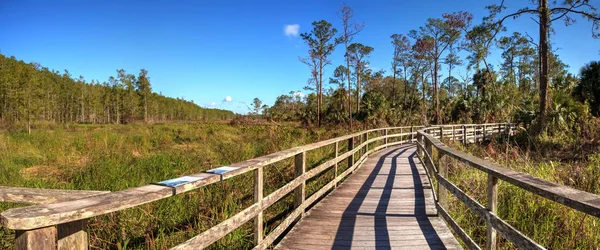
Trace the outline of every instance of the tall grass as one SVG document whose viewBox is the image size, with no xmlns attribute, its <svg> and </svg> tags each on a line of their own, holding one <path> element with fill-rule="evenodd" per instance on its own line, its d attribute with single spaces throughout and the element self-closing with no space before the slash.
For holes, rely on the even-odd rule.
<svg viewBox="0 0 600 250">
<path fill-rule="evenodd" d="M 297 127 L 293 124 L 273 125 L 235 126 L 224 123 L 184 123 L 119 125 L 77 125 L 51 126 L 47 129 L 34 130 L 31 135 L 22 132 L 0 131 L 0 185 L 45 188 L 104 190 L 116 191 L 206 170 L 340 135 L 337 131 L 311 131 Z M 248 207 L 253 201 L 253 181 L 252 172 L 187 193 L 134 208 L 90 219 L 91 249 L 168 249 L 200 233 Z M 269 194 L 294 178 L 293 159 L 265 167 L 265 195 Z M 252 247 L 251 221 L 210 247 L 217 249 L 238 249 Z M 293 198 L 289 195 L 267 210 L 265 216 L 267 230 L 274 228 L 292 209 Z M 309 169 L 334 156 L 333 148 L 328 147 L 308 152 L 307 163 Z M 0 228 L 0 248 L 12 248 L 14 241 L 14 231 Z M 308 190 L 312 192 L 333 177 L 330 171 L 309 181 Z M 0 212 L 23 204 L 0 203 Z"/>
</svg>

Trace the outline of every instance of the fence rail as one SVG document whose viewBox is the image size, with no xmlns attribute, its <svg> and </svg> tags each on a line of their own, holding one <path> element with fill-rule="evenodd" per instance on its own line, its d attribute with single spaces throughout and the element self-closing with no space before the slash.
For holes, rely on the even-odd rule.
<svg viewBox="0 0 600 250">
<path fill-rule="evenodd" d="M 417 131 L 417 153 L 426 167 L 429 177 L 433 179 L 438 183 L 436 193 L 436 205 L 439 213 L 442 217 L 469 249 L 481 249 L 452 218 L 447 211 L 448 207 L 447 198 L 449 193 L 453 195 L 475 214 L 486 222 L 486 249 L 496 249 L 497 232 L 501 234 L 504 238 L 512 243 L 519 249 L 545 249 L 496 215 L 498 204 L 498 181 L 501 180 L 537 195 L 593 216 L 600 217 L 600 196 L 554 183 L 506 168 L 496 163 L 481 159 L 449 147 L 440 141 L 442 137 L 451 140 L 459 140 L 465 143 L 473 142 L 489 137 L 493 133 L 501 133 L 507 136 L 511 136 L 515 128 L 515 124 L 484 124 L 480 125 L 456 125 L 428 127 Z M 467 194 L 448 179 L 447 161 L 450 157 L 487 174 L 487 204 L 483 205 Z M 437 151 L 434 155 L 433 148 Z"/>
</svg>

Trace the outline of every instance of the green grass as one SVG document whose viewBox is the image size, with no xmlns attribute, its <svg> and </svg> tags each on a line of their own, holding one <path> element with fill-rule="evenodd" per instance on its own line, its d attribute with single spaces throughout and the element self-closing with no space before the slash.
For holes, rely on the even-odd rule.
<svg viewBox="0 0 600 250">
<path fill-rule="evenodd" d="M 498 198 L 498 216 L 539 244 L 549 249 L 600 249 L 600 219 L 585 214 L 558 203 L 546 199 L 519 188 L 503 181 L 499 181 Z M 529 157 L 530 152 L 521 152 L 511 144 L 508 148 L 506 142 L 492 141 L 489 145 L 470 145 L 466 148 L 458 144 L 448 143 L 457 148 L 479 157 L 496 162 L 502 165 L 555 183 L 598 194 L 600 182 L 600 154 L 591 155 L 587 162 L 569 162 L 551 161 L 544 157 Z M 487 186 L 487 178 L 486 174 L 462 163 L 451 161 L 449 172 L 450 180 L 482 204 L 486 204 L 487 200 L 486 190 Z M 485 222 L 480 219 L 458 200 L 451 195 L 450 202 L 450 214 L 480 246 L 485 246 L 486 234 Z M 498 249 L 517 249 L 512 244 L 498 235 Z"/>
<path fill-rule="evenodd" d="M 305 144 L 339 136 L 340 132 L 323 130 L 311 131 L 298 127 L 294 124 L 235 126 L 224 123 L 181 123 L 148 125 L 140 124 L 118 125 L 78 125 L 50 126 L 46 129 L 34 130 L 31 135 L 22 132 L 0 131 L 0 185 L 45 188 L 104 190 L 117 191 L 222 166 Z M 252 172 L 194 191 L 134 208 L 90 219 L 90 247 L 97 249 L 168 249 L 200 233 L 239 212 L 251 204 L 253 197 L 253 179 Z M 294 178 L 293 158 L 265 167 L 265 195 L 269 194 Z M 251 221 L 210 247 L 216 249 L 238 249 L 251 247 L 252 241 Z M 267 210 L 265 217 L 267 231 L 273 228 L 292 210 L 293 198 L 289 195 Z M 334 156 L 333 147 L 327 147 L 307 153 L 307 168 L 310 169 Z M 309 180 L 307 187 L 310 194 L 332 179 L 332 171 Z M 12 248 L 14 241 L 14 231 L 0 228 L 0 248 Z M 23 204 L 0 203 L 0 212 Z"/>
</svg>

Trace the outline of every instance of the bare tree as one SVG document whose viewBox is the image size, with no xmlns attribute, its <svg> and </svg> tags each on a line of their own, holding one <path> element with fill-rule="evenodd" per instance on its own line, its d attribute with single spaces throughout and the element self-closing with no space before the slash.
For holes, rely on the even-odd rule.
<svg viewBox="0 0 600 250">
<path fill-rule="evenodd" d="M 343 27 L 343 33 L 340 40 L 345 46 L 345 56 L 346 60 L 347 76 L 351 76 L 350 67 L 350 59 L 348 56 L 348 51 L 349 43 L 353 40 L 354 36 L 358 34 L 364 27 L 364 23 L 359 23 L 353 20 L 354 14 L 353 10 L 349 6 L 344 3 L 340 9 L 338 15 L 342 21 Z M 353 124 L 351 99 L 351 81 L 350 77 L 347 78 L 348 86 L 348 109 L 350 129 L 351 131 L 353 128 Z"/>
</svg>

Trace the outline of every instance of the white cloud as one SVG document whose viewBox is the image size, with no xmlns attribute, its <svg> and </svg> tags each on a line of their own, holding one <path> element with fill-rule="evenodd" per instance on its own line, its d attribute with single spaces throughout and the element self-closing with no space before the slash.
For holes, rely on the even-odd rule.
<svg viewBox="0 0 600 250">
<path fill-rule="evenodd" d="M 284 34 L 287 36 L 297 36 L 299 35 L 299 31 L 300 25 L 298 24 L 291 24 L 289 25 L 285 25 L 284 28 Z"/>
<path fill-rule="evenodd" d="M 210 106 L 214 106 L 212 107 L 216 106 L 216 103 L 215 102 L 212 102 Z"/>
<path fill-rule="evenodd" d="M 298 91 L 294 93 L 295 98 L 296 97 L 300 97 L 301 98 L 305 97 L 305 94 L 302 92 Z"/>
<path fill-rule="evenodd" d="M 224 102 L 232 102 L 232 97 L 230 96 L 226 96 L 223 101 Z"/>
</svg>

